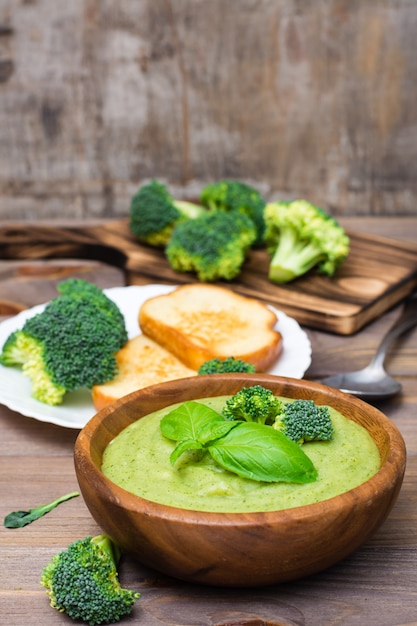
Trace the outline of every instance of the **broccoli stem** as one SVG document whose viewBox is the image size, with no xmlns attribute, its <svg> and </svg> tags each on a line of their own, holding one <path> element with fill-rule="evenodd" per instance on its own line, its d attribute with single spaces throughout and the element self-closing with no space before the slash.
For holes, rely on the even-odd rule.
<svg viewBox="0 0 417 626">
<path fill-rule="evenodd" d="M 105 552 L 114 563 L 116 568 L 121 558 L 121 551 L 119 547 L 112 541 L 108 535 L 104 534 L 100 534 L 92 538 L 91 541 L 100 547 L 103 552 Z"/>
<path fill-rule="evenodd" d="M 279 283 L 286 283 L 304 274 L 315 266 L 324 256 L 319 247 L 312 242 L 308 242 L 301 240 L 294 229 L 286 228 L 282 230 L 277 248 L 273 254 L 270 262 L 269 273 L 269 279 L 274 282 Z"/>
<path fill-rule="evenodd" d="M 20 510 L 9 513 L 4 519 L 4 526 L 7 528 L 21 528 L 35 521 L 49 512 L 60 504 L 68 500 L 80 495 L 79 492 L 72 492 L 60 497 L 49 503 L 35 507 L 27 511 Z"/>
<path fill-rule="evenodd" d="M 188 218 L 193 219 L 203 214 L 205 210 L 202 206 L 188 201 L 174 200 L 173 203 L 174 205 L 182 215 Z"/>
</svg>

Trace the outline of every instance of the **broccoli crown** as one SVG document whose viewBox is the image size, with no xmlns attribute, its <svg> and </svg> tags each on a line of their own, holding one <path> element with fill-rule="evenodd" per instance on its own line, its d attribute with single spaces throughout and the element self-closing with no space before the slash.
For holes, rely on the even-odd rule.
<svg viewBox="0 0 417 626">
<path fill-rule="evenodd" d="M 169 240 L 173 227 L 180 217 L 180 212 L 174 205 L 171 197 L 165 185 L 155 180 L 143 186 L 134 194 L 131 200 L 130 211 L 130 229 L 137 238 L 151 245 L 158 246 L 165 246 Z"/>
<path fill-rule="evenodd" d="M 115 354 L 126 342 L 127 336 L 123 317 L 115 309 L 116 305 L 103 294 L 102 297 L 86 284 L 72 284 L 59 286 L 63 293 L 51 301 L 42 312 L 26 320 L 22 329 L 13 332 L 6 340 L 0 358 L 1 363 L 8 366 L 21 365 L 23 373 L 31 379 L 32 395 L 42 402 L 52 405 L 60 404 L 66 392 L 82 387 L 90 388 L 113 378 L 118 370 Z M 80 287 L 73 294 L 69 291 L 77 285 Z"/>
<path fill-rule="evenodd" d="M 93 302 L 86 299 L 75 299 L 69 296 L 61 296 L 51 301 L 41 313 L 27 320 L 22 328 L 22 332 L 43 345 L 43 357 L 46 370 L 50 372 L 55 380 L 70 390 L 83 386 L 90 387 L 98 381 L 105 382 L 108 376 L 113 377 L 115 372 L 115 354 L 122 346 L 119 334 L 114 332 L 112 318 L 106 314 Z"/>
<path fill-rule="evenodd" d="M 41 577 L 41 585 L 47 589 L 51 606 L 61 612 L 65 613 L 74 620 L 79 619 L 92 626 L 100 624 L 109 624 L 120 620 L 122 616 L 130 614 L 134 603 L 141 594 L 122 588 L 119 581 L 117 568 L 120 552 L 110 539 L 105 534 L 94 538 L 90 537 L 76 541 L 69 545 L 67 549 L 54 556 L 51 562 L 43 569 Z"/>
<path fill-rule="evenodd" d="M 214 358 L 202 364 L 198 370 L 198 375 L 204 375 L 228 373 L 255 373 L 255 366 L 251 363 L 246 362 L 240 359 L 237 359 L 233 357 L 227 357 L 226 359 Z"/>
<path fill-rule="evenodd" d="M 281 410 L 282 404 L 279 398 L 274 395 L 273 392 L 260 385 L 256 385 L 243 388 L 227 400 L 222 411 L 222 415 L 228 420 L 241 420 L 263 424 L 272 424 Z"/>
<path fill-rule="evenodd" d="M 208 212 L 195 219 L 181 222 L 174 228 L 171 239 L 165 250 L 168 261 L 174 270 L 184 272 L 195 272 L 200 281 L 209 282 L 221 279 L 230 280 L 237 276 L 245 259 L 246 253 L 256 237 L 254 226 L 250 219 L 243 214 L 220 212 Z"/>
<path fill-rule="evenodd" d="M 57 289 L 60 294 L 69 296 L 73 298 L 81 298 L 86 299 L 95 304 L 100 310 L 100 314 L 107 315 L 113 326 L 112 336 L 117 341 L 118 349 L 124 345 L 128 338 L 124 317 L 116 303 L 112 300 L 95 284 L 82 279 L 70 278 L 58 285 Z"/>
<path fill-rule="evenodd" d="M 273 427 L 282 432 L 293 441 L 300 444 L 311 441 L 324 441 L 333 439 L 334 430 L 329 411 L 327 406 L 316 405 L 312 400 L 298 399 L 292 402 L 283 403 L 283 410 L 277 417 Z"/>
<path fill-rule="evenodd" d="M 257 190 L 250 186 L 240 181 L 232 180 L 223 180 L 218 182 L 209 184 L 204 187 L 200 195 L 200 201 L 211 210 L 235 211 L 247 215 L 253 222 L 256 228 L 256 238 L 253 245 L 260 245 L 263 243 L 265 227 L 264 216 L 265 201 Z"/>
<path fill-rule="evenodd" d="M 269 272 L 270 281 L 280 283 L 288 282 L 304 274 L 316 266 L 319 273 L 332 276 L 348 255 L 350 241 L 342 226 L 323 209 L 303 200 L 296 200 L 289 202 L 279 202 L 267 204 L 264 211 L 264 217 L 266 226 L 265 235 L 265 242 L 271 257 Z"/>
<path fill-rule="evenodd" d="M 142 186 L 132 198 L 130 208 L 130 230 L 140 240 L 153 246 L 164 247 L 170 239 L 174 226 L 183 219 L 191 219 L 197 217 L 205 210 L 198 205 L 184 201 L 178 201 L 172 198 L 165 185 L 153 179 L 149 184 Z"/>
</svg>

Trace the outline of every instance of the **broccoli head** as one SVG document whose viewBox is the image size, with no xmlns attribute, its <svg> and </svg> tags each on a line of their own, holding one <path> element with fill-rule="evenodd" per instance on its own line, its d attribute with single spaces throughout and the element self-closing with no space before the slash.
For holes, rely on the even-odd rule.
<svg viewBox="0 0 417 626">
<path fill-rule="evenodd" d="M 256 238 L 253 245 L 258 246 L 263 244 L 265 225 L 263 212 L 265 207 L 265 201 L 257 190 L 250 186 L 240 181 L 232 180 L 223 180 L 205 186 L 200 195 L 200 200 L 202 204 L 212 210 L 235 211 L 247 215 L 254 223 L 256 230 Z"/>
<path fill-rule="evenodd" d="M 255 366 L 251 363 L 246 362 L 240 359 L 237 359 L 233 357 L 227 357 L 226 359 L 214 358 L 202 364 L 198 370 L 198 375 L 205 375 L 229 373 L 255 373 Z"/>
<path fill-rule="evenodd" d="M 61 404 L 66 393 L 81 387 L 91 388 L 94 384 L 100 384 L 112 379 L 117 372 L 116 352 L 126 343 L 127 335 L 123 318 L 116 314 L 113 302 L 108 299 L 109 308 L 106 308 L 106 296 L 94 298 L 95 291 L 86 286 L 82 281 L 79 285 L 80 291 L 69 293 L 70 287 L 62 285 L 58 288 L 65 292 L 50 301 L 42 312 L 27 319 L 22 328 L 11 333 L 4 344 L 0 358 L 0 363 L 6 366 L 22 366 L 22 373 L 30 377 L 33 397 L 40 401 L 50 405 Z"/>
<path fill-rule="evenodd" d="M 175 271 L 186 272 L 195 272 L 199 280 L 203 282 L 211 282 L 222 279 L 230 280 L 238 275 L 245 260 L 247 252 L 257 236 L 252 221 L 245 215 L 236 213 L 216 212 L 207 212 L 201 216 L 194 219 L 178 223 L 165 250 L 167 258 L 171 266 Z"/>
<path fill-rule="evenodd" d="M 273 426 L 276 429 L 282 432 L 293 441 L 300 444 L 311 441 L 325 441 L 333 439 L 334 430 L 328 407 L 324 405 L 316 405 L 313 400 L 298 399 L 291 402 L 282 403 L 282 411 L 277 416 Z"/>
<path fill-rule="evenodd" d="M 109 624 L 119 621 L 121 617 L 130 614 L 135 601 L 139 598 L 140 594 L 121 587 L 119 580 L 117 568 L 121 554 L 119 548 L 105 534 L 78 540 L 69 545 L 67 549 L 55 555 L 42 571 L 41 578 L 41 585 L 45 587 L 50 598 L 50 605 L 54 608 L 75 620 L 81 620 L 92 626 L 100 624 Z"/>
<path fill-rule="evenodd" d="M 348 255 L 350 241 L 342 226 L 324 210 L 304 200 L 296 200 L 289 202 L 283 202 L 267 203 L 264 212 L 264 217 L 266 226 L 265 235 L 265 243 L 271 257 L 269 268 L 269 278 L 272 282 L 281 283 L 287 283 L 316 267 L 318 272 L 328 276 L 332 276 Z"/>
<path fill-rule="evenodd" d="M 78 298 L 87 299 L 94 304 L 100 309 L 100 313 L 107 316 L 111 322 L 114 328 L 112 334 L 120 348 L 125 344 L 128 338 L 124 317 L 116 303 L 112 300 L 95 284 L 82 279 L 70 278 L 65 281 L 58 284 L 57 289 L 60 294 L 69 296 L 73 298 Z"/>
<path fill-rule="evenodd" d="M 254 422 L 267 425 L 273 424 L 276 417 L 282 410 L 282 404 L 280 399 L 269 390 L 260 385 L 253 385 L 255 386 L 245 387 L 229 398 L 223 407 L 222 414 L 227 420 L 243 420 L 249 422 Z"/>
<path fill-rule="evenodd" d="M 154 180 L 147 184 L 142 186 L 131 199 L 130 212 L 130 230 L 140 241 L 156 247 L 165 247 L 170 239 L 174 226 L 182 220 L 192 219 L 206 211 L 203 207 L 190 202 L 174 200 L 164 184 Z"/>
</svg>

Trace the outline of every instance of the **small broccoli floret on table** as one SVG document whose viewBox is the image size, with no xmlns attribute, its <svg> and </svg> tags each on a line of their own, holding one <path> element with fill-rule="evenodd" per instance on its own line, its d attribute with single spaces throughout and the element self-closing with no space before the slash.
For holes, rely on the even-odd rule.
<svg viewBox="0 0 417 626">
<path fill-rule="evenodd" d="M 203 216 L 177 224 L 165 251 L 168 260 L 173 270 L 181 272 L 195 272 L 201 282 L 213 282 L 220 279 L 231 280 L 238 275 L 245 260 L 247 252 L 257 236 L 253 223 L 247 216 L 233 212 L 206 212 Z"/>
<path fill-rule="evenodd" d="M 224 359 L 215 358 L 205 362 L 200 367 L 198 371 L 198 375 L 206 375 L 228 373 L 255 373 L 255 365 L 233 357 L 228 357 Z"/>
<path fill-rule="evenodd" d="M 324 210 L 304 200 L 297 200 L 289 202 L 282 202 L 268 203 L 264 209 L 266 247 L 270 255 L 269 278 L 272 282 L 281 283 L 287 283 L 315 268 L 319 273 L 329 276 L 333 276 L 336 270 L 348 256 L 350 241 L 342 226 Z"/>
<path fill-rule="evenodd" d="M 334 434 L 334 430 L 328 407 L 324 405 L 317 405 L 311 400 L 298 399 L 294 401 L 282 403 L 282 410 L 276 418 L 273 427 L 282 432 L 293 441 L 300 444 L 313 441 L 328 441 L 333 439 Z"/>
<path fill-rule="evenodd" d="M 112 379 L 117 374 L 117 363 L 115 355 L 128 339 L 123 316 L 115 310 L 115 304 L 103 294 L 97 294 L 96 290 L 84 284 L 77 284 L 78 289 L 72 292 L 76 285 L 72 283 L 68 285 L 63 284 L 58 287 L 63 293 L 50 301 L 43 311 L 27 319 L 22 328 L 12 333 L 5 342 L 0 357 L 0 363 L 6 366 L 21 366 L 22 372 L 30 378 L 33 397 L 42 402 L 51 405 L 61 404 L 66 393 L 82 387 L 90 388 L 96 384 L 100 384 Z"/>
<path fill-rule="evenodd" d="M 282 409 L 282 404 L 280 399 L 269 390 L 260 385 L 249 386 L 243 388 L 226 401 L 221 414 L 228 420 L 243 420 L 249 422 L 254 422 L 267 425 L 273 424 L 276 417 Z"/>
<path fill-rule="evenodd" d="M 42 571 L 41 580 L 41 585 L 45 587 L 50 598 L 51 606 L 61 612 L 66 614 L 74 620 L 81 620 L 92 626 L 100 624 L 109 624 L 119 621 L 121 617 L 130 614 L 135 601 L 140 597 L 139 593 L 121 587 L 117 569 L 121 554 L 119 549 L 109 537 L 103 534 L 93 538 L 89 537 L 78 540 L 69 545 L 67 549 L 55 555 Z"/>
<path fill-rule="evenodd" d="M 221 180 L 221 181 L 209 184 L 205 186 L 200 195 L 200 201 L 211 210 L 234 211 L 247 215 L 254 223 L 256 230 L 256 238 L 254 242 L 255 246 L 262 245 L 263 241 L 265 228 L 264 215 L 265 201 L 257 190 L 250 186 L 240 181 L 232 180 Z"/>
<path fill-rule="evenodd" d="M 158 181 L 154 180 L 139 189 L 131 199 L 130 210 L 130 230 L 140 241 L 156 247 L 165 247 L 170 239 L 174 226 L 182 220 L 192 219 L 206 211 L 199 205 L 190 202 L 175 200 L 164 185 Z"/>
</svg>

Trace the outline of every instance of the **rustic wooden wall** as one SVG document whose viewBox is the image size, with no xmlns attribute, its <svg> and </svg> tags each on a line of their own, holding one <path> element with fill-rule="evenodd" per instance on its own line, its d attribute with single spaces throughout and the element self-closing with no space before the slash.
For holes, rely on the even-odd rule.
<svg viewBox="0 0 417 626">
<path fill-rule="evenodd" d="M 129 198 L 139 185 L 153 177 L 166 182 L 174 194 L 194 198 L 204 183 L 224 177 L 239 178 L 255 185 L 269 198 L 302 196 L 331 209 L 337 215 L 409 215 L 417 212 L 417 1 L 405 0 L 0 0 L 0 219 L 121 217 L 128 212 Z"/>
</svg>

